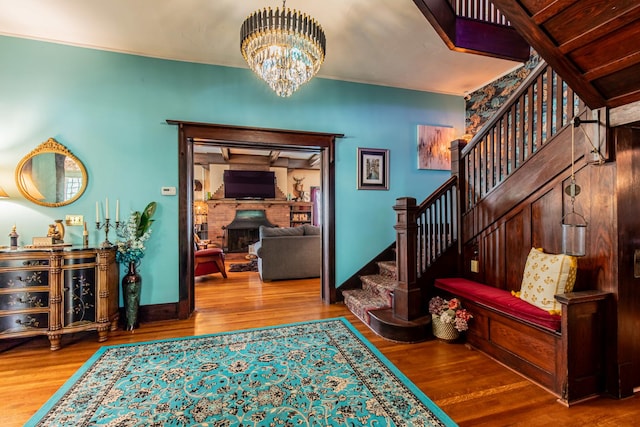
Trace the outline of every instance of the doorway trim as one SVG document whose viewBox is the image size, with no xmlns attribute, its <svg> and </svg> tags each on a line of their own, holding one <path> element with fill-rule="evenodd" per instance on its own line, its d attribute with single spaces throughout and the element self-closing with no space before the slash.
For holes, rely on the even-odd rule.
<svg viewBox="0 0 640 427">
<path fill-rule="evenodd" d="M 178 319 L 187 319 L 195 309 L 195 296 L 193 267 L 194 259 L 193 217 L 192 213 L 194 176 L 193 158 L 194 150 L 194 140 L 209 140 L 221 143 L 248 145 L 269 149 L 303 147 L 318 149 L 321 157 L 322 217 L 322 280 L 321 292 L 323 302 L 328 304 L 336 302 L 335 260 L 335 140 L 345 135 L 341 134 L 310 132 L 290 130 L 261 128 L 172 120 L 167 120 L 168 125 L 178 125 L 178 208 L 179 246 L 179 286 Z"/>
</svg>

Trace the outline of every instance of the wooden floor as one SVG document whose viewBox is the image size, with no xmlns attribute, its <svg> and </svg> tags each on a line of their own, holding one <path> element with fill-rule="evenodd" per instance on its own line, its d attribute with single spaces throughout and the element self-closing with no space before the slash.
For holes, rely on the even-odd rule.
<svg viewBox="0 0 640 427">
<path fill-rule="evenodd" d="M 226 281 L 217 274 L 196 280 L 197 310 L 189 320 L 142 324 L 140 328 L 132 332 L 118 331 L 112 334 L 106 345 L 212 333 L 331 317 L 344 316 L 350 321 L 428 396 L 461 426 L 631 426 L 640 424 L 640 395 L 622 401 L 602 397 L 567 409 L 557 403 L 552 395 L 476 351 L 470 350 L 461 344 L 448 344 L 434 340 L 416 344 L 398 344 L 381 339 L 361 323 L 342 305 L 324 305 L 319 295 L 320 281 L 316 279 L 262 283 L 256 273 L 229 273 Z M 52 352 L 45 337 L 21 341 L 9 349 L 8 342 L 0 342 L 0 426 L 21 426 L 100 346 L 95 332 L 63 337 L 63 349 Z"/>
</svg>

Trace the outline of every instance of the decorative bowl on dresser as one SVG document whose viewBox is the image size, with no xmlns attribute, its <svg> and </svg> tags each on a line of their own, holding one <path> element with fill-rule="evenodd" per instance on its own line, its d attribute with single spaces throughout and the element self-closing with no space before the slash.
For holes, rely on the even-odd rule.
<svg viewBox="0 0 640 427">
<path fill-rule="evenodd" d="M 119 314 L 119 296 L 118 292 L 119 272 L 115 257 L 115 248 L 47 247 L 48 248 L 0 250 L 0 339 L 48 335 L 51 350 L 59 349 L 62 335 L 84 331 L 96 330 L 98 334 L 98 341 L 102 342 L 108 340 L 108 333 L 117 329 Z"/>
</svg>

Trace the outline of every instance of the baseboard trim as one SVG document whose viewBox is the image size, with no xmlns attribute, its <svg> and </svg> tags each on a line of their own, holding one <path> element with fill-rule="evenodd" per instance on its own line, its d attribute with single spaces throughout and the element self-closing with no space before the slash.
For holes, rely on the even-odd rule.
<svg viewBox="0 0 640 427">
<path fill-rule="evenodd" d="M 175 320 L 179 319 L 178 312 L 178 302 L 174 303 L 170 303 L 139 306 L 138 318 L 138 322 L 145 323 L 166 320 Z M 122 325 L 125 318 L 124 308 L 120 306 L 120 322 Z"/>
</svg>

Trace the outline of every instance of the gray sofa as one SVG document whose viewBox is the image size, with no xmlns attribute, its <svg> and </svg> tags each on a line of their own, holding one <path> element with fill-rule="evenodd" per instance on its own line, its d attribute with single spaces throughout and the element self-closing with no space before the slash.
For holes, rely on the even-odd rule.
<svg viewBox="0 0 640 427">
<path fill-rule="evenodd" d="M 321 272 L 321 228 L 306 224 L 299 227 L 281 228 L 260 226 L 259 230 L 260 240 L 254 245 L 258 259 L 258 267 L 260 276 L 263 281 L 319 277 Z"/>
</svg>

